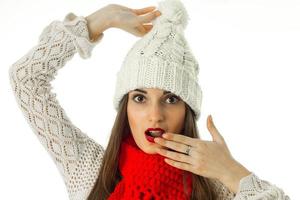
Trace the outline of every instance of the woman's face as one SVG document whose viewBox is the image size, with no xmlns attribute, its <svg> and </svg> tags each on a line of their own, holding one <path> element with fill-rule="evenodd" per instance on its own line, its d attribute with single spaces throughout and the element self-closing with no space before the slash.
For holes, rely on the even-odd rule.
<svg viewBox="0 0 300 200">
<path fill-rule="evenodd" d="M 170 132 L 180 134 L 183 129 L 184 125 L 185 111 L 185 104 L 183 100 L 179 97 L 172 93 L 167 91 L 155 88 L 141 88 L 134 90 L 130 91 L 128 97 L 127 114 L 129 123 L 133 137 L 137 145 L 145 152 L 151 154 L 156 154 L 155 148 L 161 147 L 159 144 L 153 143 L 147 140 L 145 135 L 145 131 L 149 128 L 161 128 L 165 130 L 165 132 Z"/>
</svg>

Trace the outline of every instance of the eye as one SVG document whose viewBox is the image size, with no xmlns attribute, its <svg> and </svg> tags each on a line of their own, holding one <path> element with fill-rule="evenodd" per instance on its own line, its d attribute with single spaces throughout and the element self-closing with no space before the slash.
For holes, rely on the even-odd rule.
<svg viewBox="0 0 300 200">
<path fill-rule="evenodd" d="M 178 96 L 174 95 L 169 95 L 167 98 L 167 100 L 171 99 L 171 103 L 169 100 L 169 104 L 174 104 L 178 102 L 179 100 L 180 102 L 180 98 Z M 144 98 L 145 98 L 145 96 L 140 94 L 136 94 L 138 95 L 134 95 L 132 99 L 136 102 L 138 103 L 142 102 L 140 100 Z M 175 98 L 175 103 L 174 101 Z"/>
<path fill-rule="evenodd" d="M 136 99 L 135 101 L 136 97 L 142 97 L 144 98 L 144 96 L 139 94 L 138 95 L 134 95 L 132 99 L 136 102 L 140 102 L 141 101 L 136 101 Z M 138 99 L 139 98 L 137 98 L 137 99 Z"/>
<path fill-rule="evenodd" d="M 166 99 L 176 99 L 175 103 L 172 103 L 170 104 L 174 104 L 178 102 L 179 100 L 180 102 L 180 98 L 175 95 L 171 95 Z"/>
</svg>

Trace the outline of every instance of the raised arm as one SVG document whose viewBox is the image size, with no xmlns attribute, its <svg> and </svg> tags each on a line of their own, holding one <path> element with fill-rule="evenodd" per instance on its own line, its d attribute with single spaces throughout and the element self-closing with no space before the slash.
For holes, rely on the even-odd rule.
<svg viewBox="0 0 300 200">
<path fill-rule="evenodd" d="M 136 36 L 143 36 L 152 29 L 152 25 L 148 24 L 156 17 L 160 15 L 159 11 L 150 12 L 156 7 L 148 7 L 140 9 L 133 9 L 123 6 L 115 4 L 110 4 L 85 17 L 79 16 L 69 13 L 62 22 L 57 20 L 45 27 L 39 38 L 38 44 L 31 49 L 22 57 L 14 63 L 9 69 L 10 82 L 18 105 L 30 126 L 55 163 L 67 187 L 70 199 L 82 200 L 86 198 L 95 184 L 102 161 L 104 153 L 103 147 L 96 142 L 72 123 L 61 106 L 56 98 L 56 94 L 51 91 L 52 87 L 50 83 L 55 77 L 57 71 L 65 65 L 67 61 L 71 59 L 77 51 L 81 58 L 87 59 L 91 56 L 91 52 L 94 46 L 99 43 L 104 35 L 103 31 L 111 27 L 122 29 Z"/>
<path fill-rule="evenodd" d="M 22 57 L 14 63 L 9 69 L 10 82 L 18 105 L 25 117 L 31 128 L 41 143 L 50 155 L 57 167 L 64 180 L 70 195 L 76 195 L 77 192 L 93 184 L 97 177 L 97 173 L 100 166 L 104 150 L 102 146 L 97 143 L 72 123 L 61 106 L 56 98 L 56 94 L 51 91 L 52 87 L 50 83 L 54 78 L 58 70 L 64 66 L 73 56 L 77 51 L 82 58 L 86 59 L 91 56 L 91 52 L 94 46 L 99 43 L 103 36 L 103 32 L 99 35 L 98 39 L 93 42 L 90 41 L 87 23 L 86 19 L 81 16 L 78 17 L 72 13 L 68 13 L 63 21 L 54 21 L 44 28 L 39 38 L 38 44 L 31 49 Z"/>
</svg>

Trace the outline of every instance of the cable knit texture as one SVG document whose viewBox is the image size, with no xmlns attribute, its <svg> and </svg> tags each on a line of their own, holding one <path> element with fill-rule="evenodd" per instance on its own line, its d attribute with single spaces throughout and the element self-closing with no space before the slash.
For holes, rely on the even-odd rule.
<svg viewBox="0 0 300 200">
<path fill-rule="evenodd" d="M 202 102 L 202 91 L 198 81 L 199 65 L 193 54 L 184 34 L 184 30 L 187 25 L 188 17 L 186 9 L 180 0 L 164 0 L 159 2 L 157 9 L 163 14 L 153 20 L 153 28 L 141 38 L 137 40 L 127 54 L 117 75 L 117 81 L 113 101 L 115 110 L 118 110 L 120 101 L 126 93 L 137 88 L 159 88 L 165 90 L 170 91 L 183 99 L 191 108 L 195 113 L 195 118 L 196 122 L 200 118 L 201 114 L 200 110 Z"/>
<path fill-rule="evenodd" d="M 66 185 L 70 200 L 86 200 L 95 183 L 102 161 L 104 150 L 102 146 L 96 142 L 72 123 L 61 106 L 56 98 L 56 94 L 51 91 L 52 88 L 50 83 L 55 77 L 57 71 L 65 65 L 67 61 L 71 59 L 77 51 L 82 59 L 86 59 L 91 56 L 91 52 L 94 46 L 99 43 L 103 36 L 103 33 L 96 41 L 92 43 L 89 38 L 87 23 L 84 17 L 69 13 L 63 21 L 56 20 L 51 23 L 42 31 L 37 44 L 11 66 L 9 70 L 10 81 L 15 98 L 18 105 L 30 127 L 50 156 L 55 163 Z M 256 199 L 275 200 L 289 200 L 282 190 L 266 181 L 261 180 L 253 173 L 248 176 L 241 179 L 238 193 L 235 195 L 226 188 L 222 183 L 217 180 L 212 179 L 219 200 L 252 200 Z"/>
<path fill-rule="evenodd" d="M 118 200 L 122 199 L 126 200 L 139 199 L 156 200 L 160 199 L 171 200 L 189 200 L 192 192 L 192 180 L 191 173 L 171 166 L 164 161 L 164 157 L 158 154 L 148 154 L 142 151 L 136 144 L 130 132 L 122 143 L 119 158 L 119 168 L 123 179 L 119 182 L 114 191 L 109 198 L 109 200 Z"/>
</svg>

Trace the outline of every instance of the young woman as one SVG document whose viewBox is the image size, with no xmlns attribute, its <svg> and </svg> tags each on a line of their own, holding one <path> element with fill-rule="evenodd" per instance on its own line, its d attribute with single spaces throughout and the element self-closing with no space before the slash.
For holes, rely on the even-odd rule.
<svg viewBox="0 0 300 200">
<path fill-rule="evenodd" d="M 187 23 L 187 13 L 181 2 L 173 0 L 161 1 L 157 11 L 154 6 L 136 9 L 114 4 L 107 5 L 86 17 L 79 16 L 69 13 L 63 21 L 54 21 L 44 29 L 39 38 L 38 44 L 11 66 L 9 71 L 11 84 L 18 104 L 32 129 L 55 162 L 65 182 L 71 200 L 130 199 L 197 199 L 218 200 L 267 199 L 286 200 L 290 198 L 279 188 L 266 181 L 260 179 L 232 157 L 224 139 L 213 123 L 211 116 L 207 117 L 207 127 L 214 141 L 201 141 L 195 120 L 199 119 L 202 94 L 196 79 L 198 72 L 198 66 L 183 35 L 183 31 Z M 106 150 L 71 122 L 56 98 L 56 94 L 51 91 L 51 82 L 57 73 L 77 51 L 83 59 L 90 58 L 92 49 L 102 40 L 104 31 L 112 27 L 118 28 L 141 38 L 129 52 L 118 75 L 114 103 L 117 114 L 108 145 Z"/>
</svg>

